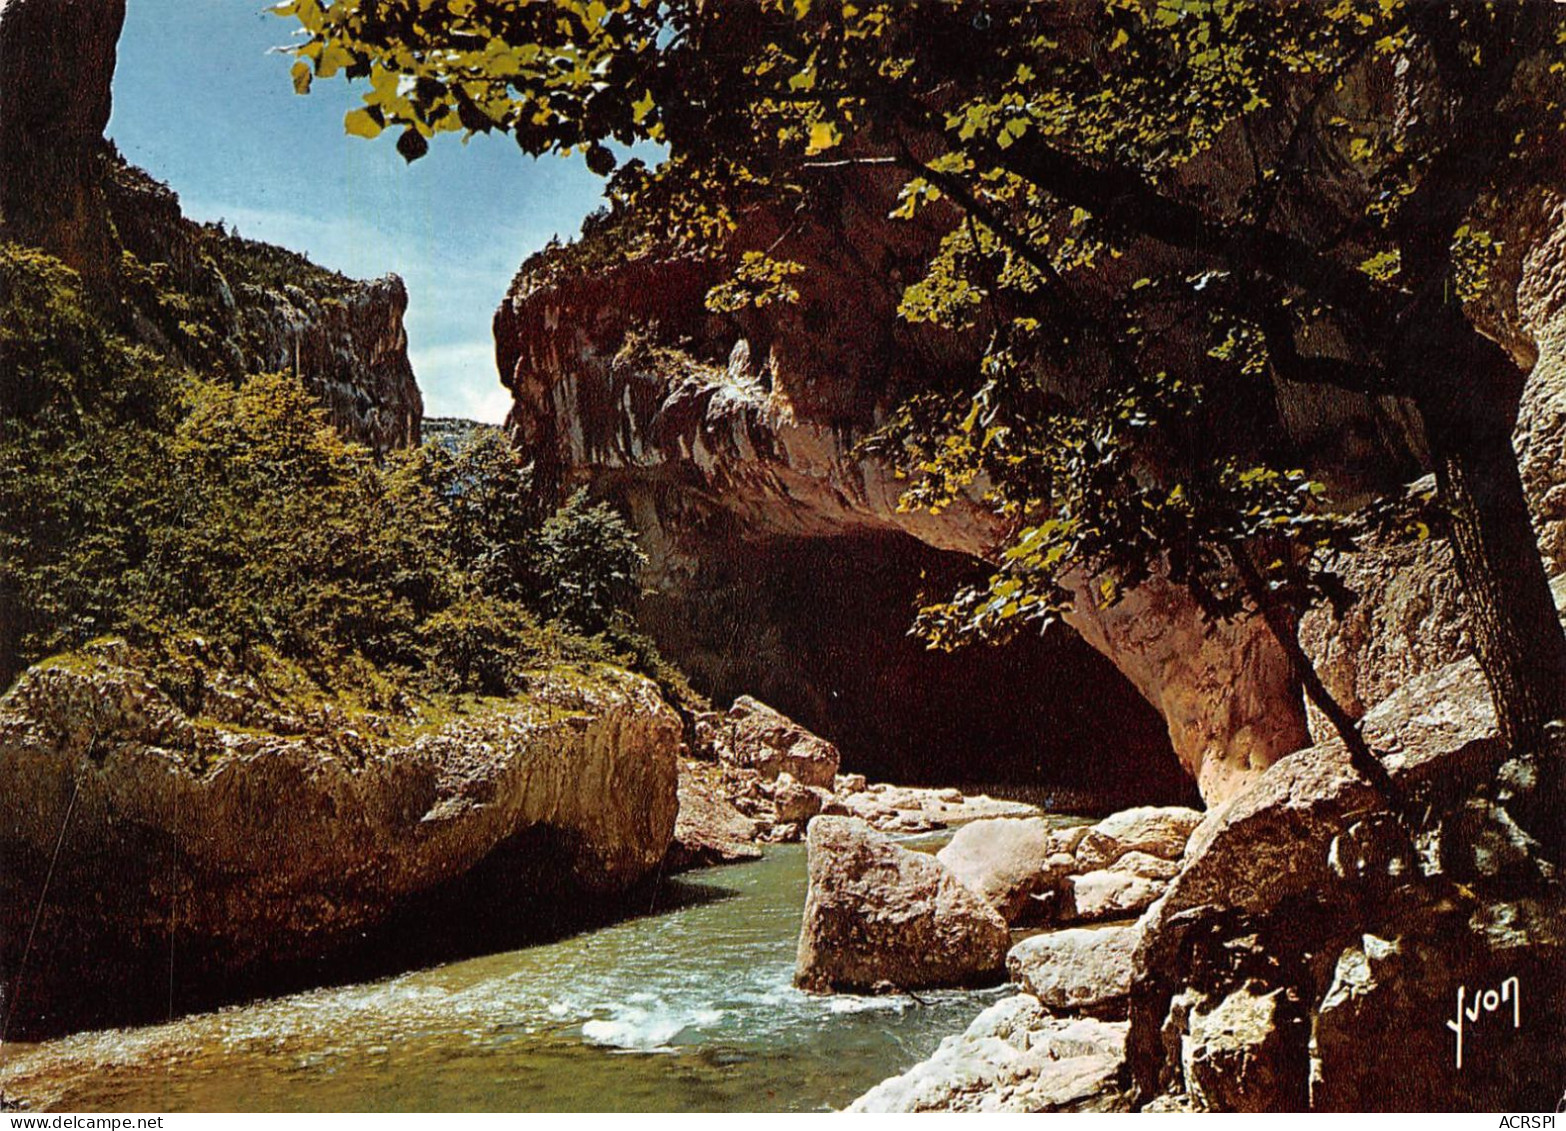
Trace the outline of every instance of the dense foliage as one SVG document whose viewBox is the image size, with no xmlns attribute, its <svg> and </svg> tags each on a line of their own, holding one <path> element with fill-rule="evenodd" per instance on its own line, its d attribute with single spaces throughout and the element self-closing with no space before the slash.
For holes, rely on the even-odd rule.
<svg viewBox="0 0 1566 1131">
<path fill-rule="evenodd" d="M 630 631 L 623 610 L 635 594 L 641 555 L 618 513 L 579 494 L 553 515 L 541 507 L 524 466 L 497 429 L 479 429 L 454 448 L 434 443 L 378 461 L 330 427 L 325 413 L 293 375 L 263 373 L 236 385 L 200 378 L 105 330 L 85 304 L 74 273 L 41 252 L 0 244 L 0 347 L 7 362 L 0 394 L 0 591 L 5 681 L 23 664 L 111 632 L 147 646 L 194 636 L 240 662 L 266 650 L 298 663 L 326 688 L 390 678 L 426 688 L 502 694 L 517 688 L 525 667 L 570 657 L 610 659 L 624 652 L 667 682 L 676 679 Z"/>
<path fill-rule="evenodd" d="M 1509 438 L 1522 373 L 1476 322 L 1490 300 L 1500 207 L 1527 186 L 1558 181 L 1566 8 L 1514 0 L 1486 4 L 1369 0 L 1075 0 L 1037 5 L 964 0 L 886 3 L 779 0 L 727 5 L 691 0 L 450 0 L 288 0 L 275 8 L 304 27 L 293 74 L 297 90 L 339 73 L 369 83 L 346 128 L 367 138 L 393 128 L 406 159 L 423 157 L 436 134 L 508 131 L 528 153 L 584 151 L 594 169 L 613 170 L 609 141 L 664 143 L 670 156 L 656 171 L 633 162 L 615 172 L 609 186 L 630 252 L 663 246 L 722 253 L 739 271 L 710 297 L 717 310 L 790 301 L 797 275 L 788 231 L 758 247 L 735 246 L 747 209 L 806 218 L 842 190 L 849 171 L 880 170 L 902 189 L 894 218 L 937 222 L 945 233 L 902 299 L 906 319 L 987 333 L 992 344 L 970 390 L 903 416 L 902 455 L 926 506 L 977 493 L 1012 520 L 1014 541 L 994 582 L 931 614 L 937 633 L 978 633 L 1019 616 L 1058 612 L 1061 572 L 1088 573 L 1105 601 L 1153 569 L 1178 573 L 1215 612 L 1260 611 L 1289 643 L 1289 618 L 1327 584 L 1309 563 L 1334 537 L 1307 478 L 1292 465 L 1216 443 L 1209 407 L 1272 379 L 1408 398 L 1423 426 L 1475 625 L 1474 640 L 1508 737 L 1531 742 L 1546 719 L 1566 714 L 1566 646 L 1535 544 Z"/>
</svg>

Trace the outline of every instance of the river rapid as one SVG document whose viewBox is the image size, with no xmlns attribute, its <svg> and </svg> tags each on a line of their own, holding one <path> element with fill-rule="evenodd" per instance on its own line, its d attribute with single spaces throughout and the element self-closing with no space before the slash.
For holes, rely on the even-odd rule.
<svg viewBox="0 0 1566 1131">
<path fill-rule="evenodd" d="M 696 872 L 663 881 L 652 905 L 629 919 L 542 945 L 443 965 L 376 982 L 319 989 L 136 1029 L 81 1034 L 36 1045 L 7 1045 L 0 1077 L 9 1095 L 68 1110 L 261 1111 L 321 1110 L 690 1111 L 820 1110 L 841 1107 L 881 1080 L 909 1068 L 1006 990 L 932 991 L 913 996 L 809 996 L 791 986 L 795 950 L 806 891 L 805 854 L 801 845 L 780 845 L 756 862 Z M 906 842 L 930 851 L 950 834 Z"/>
</svg>

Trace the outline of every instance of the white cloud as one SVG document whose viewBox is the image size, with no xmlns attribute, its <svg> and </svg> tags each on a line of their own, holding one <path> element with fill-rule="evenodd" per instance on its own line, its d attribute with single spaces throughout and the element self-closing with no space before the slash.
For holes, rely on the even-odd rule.
<svg viewBox="0 0 1566 1131">
<path fill-rule="evenodd" d="M 482 340 L 450 343 L 423 348 L 410 348 L 410 357 L 424 397 L 426 416 L 457 416 L 492 423 L 501 423 L 512 404 L 510 393 L 500 385 L 495 369 L 494 350 L 491 342 Z"/>
</svg>

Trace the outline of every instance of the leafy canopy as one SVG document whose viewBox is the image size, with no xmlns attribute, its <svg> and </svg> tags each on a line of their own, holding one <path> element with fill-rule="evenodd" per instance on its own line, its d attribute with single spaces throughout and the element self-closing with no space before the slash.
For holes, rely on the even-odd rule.
<svg viewBox="0 0 1566 1131">
<path fill-rule="evenodd" d="M 715 311 L 792 300 L 797 272 L 786 238 L 746 248 L 740 220 L 750 209 L 806 217 L 854 172 L 876 171 L 892 184 L 891 220 L 934 222 L 942 234 L 900 305 L 908 321 L 978 331 L 991 342 L 971 390 L 908 403 L 875 443 L 912 478 L 908 504 L 940 509 L 977 497 L 1012 521 L 1013 538 L 991 582 L 927 612 L 924 625 L 941 642 L 1056 613 L 1066 602 L 1054 579 L 1070 568 L 1100 577 L 1097 599 L 1109 601 L 1157 566 L 1188 582 L 1213 612 L 1235 612 L 1234 553 L 1260 548 L 1261 599 L 1299 605 L 1331 588 L 1315 561 L 1341 541 L 1310 478 L 1266 438 L 1225 436 L 1225 408 L 1263 395 L 1266 377 L 1450 403 L 1444 375 L 1420 363 L 1409 336 L 1435 326 L 1471 336 L 1462 308 L 1482 305 L 1501 246 L 1492 231 L 1496 208 L 1561 145 L 1563 9 L 1542 3 L 1428 4 L 1396 0 L 1084 0 L 1054 4 L 781 0 L 726 5 L 694 0 L 443 0 L 292 0 L 275 8 L 302 24 L 295 87 L 340 73 L 369 85 L 347 128 L 369 137 L 391 128 L 410 161 L 440 132 L 509 132 L 529 154 L 582 152 L 603 173 L 615 164 L 606 142 L 658 141 L 670 155 L 655 171 L 633 162 L 613 173 L 609 191 L 627 255 L 675 249 L 727 256 L 738 271 L 708 298 Z"/>
</svg>

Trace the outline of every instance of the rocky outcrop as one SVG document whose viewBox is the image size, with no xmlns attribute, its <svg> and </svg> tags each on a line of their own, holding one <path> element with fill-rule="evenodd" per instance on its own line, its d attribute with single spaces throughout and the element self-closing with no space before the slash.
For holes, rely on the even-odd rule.
<svg viewBox="0 0 1566 1131">
<path fill-rule="evenodd" d="M 1553 1106 L 1558 1097 L 1566 1003 L 1558 959 L 1562 893 L 1526 826 L 1545 817 L 1529 799 L 1531 777 L 1501 744 L 1478 667 L 1468 660 L 1415 681 L 1365 715 L 1364 733 L 1383 756 L 1410 815 L 1400 820 L 1352 768 L 1340 743 L 1327 743 L 1284 758 L 1243 794 L 1207 817 L 1191 839 L 1181 873 L 1147 914 L 1134 966 L 1128 1057 L 1141 1104 L 1169 1092 L 1196 1107 L 1261 1111 L 1312 1108 L 1343 1110 L 1488 1110 Z M 1454 1033 L 1437 1023 L 1453 1015 L 1458 990 L 1499 991 L 1510 971 L 1532 981 L 1533 1022 L 1524 1030 L 1485 1022 L 1488 1060 L 1456 1069 Z"/>
<path fill-rule="evenodd" d="M 996 819 L 977 821 L 962 827 L 937 856 L 964 884 L 991 904 L 1010 925 L 1022 924 L 1041 915 L 1040 897 L 1056 889 L 1076 867 L 1075 849 L 1087 830 L 1081 826 L 1062 828 L 1059 822 L 1041 816 L 1016 820 Z"/>
<path fill-rule="evenodd" d="M 895 311 L 902 285 L 922 271 L 939 226 L 887 224 L 896 178 L 861 169 L 841 174 L 829 206 L 801 221 L 755 212 L 734 237 L 735 247 L 786 246 L 787 257 L 804 265 L 798 301 L 730 316 L 710 313 L 701 300 L 732 265 L 683 259 L 623 261 L 603 234 L 525 266 L 495 318 L 500 377 L 516 396 L 509 424 L 521 445 L 563 480 L 591 480 L 624 498 L 655 552 L 656 631 L 678 657 L 704 655 L 733 621 L 680 615 L 712 603 L 711 558 L 754 558 L 773 563 L 762 592 L 786 590 L 800 555 L 780 548 L 797 542 L 842 547 L 873 541 L 904 557 L 946 551 L 972 561 L 990 556 L 1003 533 L 991 514 L 960 503 L 937 515 L 896 506 L 905 482 L 858 445 L 908 394 L 958 388 L 972 375 L 988 328 L 950 334 L 900 321 Z M 1210 621 L 1183 587 L 1155 579 L 1107 608 L 1082 600 L 1070 620 L 1078 635 L 1118 668 L 1119 679 L 1100 669 L 1076 681 L 1079 695 L 1132 688 L 1159 712 L 1174 752 L 1210 802 L 1230 796 L 1280 756 L 1309 742 L 1303 706 L 1283 652 L 1258 623 Z M 1221 429 L 1239 445 L 1279 443 L 1354 499 L 1415 474 L 1418 439 L 1398 404 L 1280 384 L 1260 400 L 1251 395 Z M 815 609 L 761 601 L 769 620 L 742 630 L 760 645 Z M 838 690 L 818 673 L 804 672 L 801 695 Z M 1093 374 L 1060 374 L 1063 396 L 1077 395 Z M 791 700 L 782 705 L 820 727 Z M 895 593 L 906 605 L 919 588 Z"/>
<path fill-rule="evenodd" d="M 1176 807 L 1140 807 L 1119 812 L 1099 822 L 1086 831 L 1076 849 L 1078 869 L 1088 871 L 1112 866 L 1130 853 L 1140 853 L 1171 861 L 1180 859 L 1193 832 L 1203 820 L 1202 812 Z"/>
<path fill-rule="evenodd" d="M 1092 922 L 1133 916 L 1149 906 L 1165 891 L 1165 884 L 1158 879 L 1111 869 L 1100 869 L 1071 878 L 1071 901 L 1068 921 Z"/>
<path fill-rule="evenodd" d="M 852 1112 L 985 1111 L 1014 1112 L 1066 1111 L 1105 1112 L 1130 1110 L 1128 1098 L 1119 1085 L 1125 1023 L 1051 1017 L 1032 996 L 1016 995 L 987 1008 L 961 1035 L 945 1038 L 935 1054 L 906 1073 L 886 1080 L 858 1099 L 847 1110 Z"/>
<path fill-rule="evenodd" d="M 1079 1012 L 1124 1020 L 1130 992 L 1134 955 L 1141 938 L 1140 924 L 1051 931 L 1030 937 L 1015 945 L 1007 955 L 1007 967 L 1013 982 L 1056 1014 Z"/>
<path fill-rule="evenodd" d="M 1338 884 L 1329 850 L 1337 838 L 1386 807 L 1352 767 L 1340 742 L 1333 741 L 1301 751 L 1280 762 L 1252 788 L 1226 806 L 1209 813 L 1191 837 L 1186 864 L 1159 910 L 1164 920 L 1201 905 L 1231 907 L 1250 913 L 1271 913 L 1298 898 L 1321 895 Z M 1361 724 L 1368 740 L 1380 751 L 1390 773 L 1410 791 L 1437 787 L 1448 802 L 1493 779 L 1506 751 L 1496 732 L 1493 710 L 1476 664 L 1469 660 L 1412 683 L 1367 715 Z"/>
<path fill-rule="evenodd" d="M 1011 949 L 1007 967 L 1025 996 L 1005 1009 L 1005 1047 L 984 1044 L 988 1022 L 945 1043 L 933 1059 L 861 1098 L 861 1108 L 988 1110 L 1016 1095 L 1018 1053 L 1063 1025 L 1130 1014 L 1123 1061 L 1102 1068 L 1129 1106 L 1145 1111 L 1546 1110 L 1557 1102 L 1566 1044 L 1566 893 L 1530 831 L 1559 818 L 1541 791 L 1545 766 L 1560 757 L 1561 735 L 1536 756 L 1512 757 L 1498 739 L 1478 666 L 1466 660 L 1414 681 L 1366 714 L 1364 728 L 1396 783 L 1404 815 L 1399 818 L 1352 768 L 1340 743 L 1330 742 L 1285 757 L 1238 797 L 1208 814 L 1192 835 L 1166 893 L 1133 925 L 1037 934 Z M 1144 813 L 1112 816 L 1077 846 L 1109 871 L 1166 874 L 1173 861 L 1125 844 L 1176 851 L 1178 836 L 1161 842 Z"/>
<path fill-rule="evenodd" d="M 1262 993 L 1254 984 L 1245 984 L 1209 1006 L 1191 1009 L 1187 1038 L 1181 1050 L 1182 1065 L 1193 1102 L 1202 1110 L 1238 1112 L 1304 1111 L 1308 1103 L 1308 1077 L 1305 1065 L 1295 1053 L 1302 1035 L 1299 1014 L 1283 999 L 1286 992 L 1281 986 Z M 1423 1105 L 1398 1105 L 1397 1110 L 1433 1110 Z M 1368 1103 L 1350 1110 L 1368 1111 L 1379 1104 Z"/>
<path fill-rule="evenodd" d="M 728 713 L 700 712 L 692 720 L 692 752 L 699 760 L 687 763 L 691 783 L 711 798 L 695 800 L 701 825 L 691 829 L 699 846 L 716 819 L 712 804 L 731 810 L 750 825 L 743 839 L 773 842 L 800 841 L 810 820 L 818 814 L 858 817 L 880 832 L 922 832 L 1000 815 L 1026 816 L 1037 812 L 1031 805 L 994 799 L 982 794 L 969 796 L 954 788 L 935 789 L 866 782 L 864 774 L 837 775 L 838 753 L 834 746 L 779 712 L 748 696 L 741 696 Z M 739 827 L 728 821 L 731 833 Z"/>
<path fill-rule="evenodd" d="M 578 901 L 612 898 L 659 866 L 674 828 L 680 722 L 649 681 L 611 668 L 537 675 L 532 695 L 439 718 L 405 720 L 326 709 L 312 718 L 279 712 L 250 697 L 238 698 L 243 716 L 224 710 L 224 696 L 208 695 L 206 716 L 189 715 L 113 650 L 54 660 L 26 671 L 0 703 L 0 857 L 0 936 L 7 985 L 15 985 L 35 909 L 44 946 L 29 955 L 11 1023 L 16 1032 L 132 1020 L 144 1009 L 168 1010 L 170 945 L 177 947 L 180 1003 L 236 993 L 268 969 L 326 960 L 395 921 L 415 939 L 454 918 L 471 934 L 496 921 L 548 923 Z"/>
<path fill-rule="evenodd" d="M 807 991 L 859 991 L 990 984 L 1000 980 L 1010 939 L 1006 924 L 990 906 L 969 891 L 934 857 L 902 848 L 854 818 L 821 816 L 810 823 L 808 837 L 809 887 L 796 960 L 796 983 Z"/>
<path fill-rule="evenodd" d="M 1300 639 L 1333 696 L 1357 718 L 1419 676 L 1463 660 L 1472 654 L 1468 619 L 1439 508 L 1432 506 L 1434 480 L 1426 479 L 1411 485 L 1404 500 L 1369 515 L 1358 553 L 1339 556 L 1332 564 L 1356 599 L 1343 609 L 1324 604 L 1308 612 L 1300 625 Z M 1513 441 L 1545 563 L 1559 606 L 1566 605 L 1566 486 L 1560 469 L 1566 466 L 1566 197 L 1541 191 L 1516 201 L 1503 265 L 1511 278 L 1498 292 L 1508 309 L 1489 315 L 1490 329 L 1523 364 L 1533 364 L 1523 392 Z M 1312 732 L 1319 741 L 1331 736 L 1323 719 L 1312 718 Z"/>
<path fill-rule="evenodd" d="M 1118 812 L 1092 826 L 1061 827 L 1059 822 L 1043 818 L 1026 821 L 983 821 L 965 827 L 939 855 L 965 884 L 988 901 L 1012 924 L 1096 922 L 1135 916 L 1161 896 L 1180 869 L 1179 862 L 1191 835 L 1203 818 L 1198 811 L 1177 807 L 1144 807 Z"/>
<path fill-rule="evenodd" d="M 743 696 L 736 700 L 721 723 L 709 725 L 713 731 L 712 740 L 726 748 L 723 759 L 737 766 L 755 770 L 762 781 L 771 781 L 786 773 L 803 786 L 831 788 L 840 766 L 840 755 L 835 746 L 754 698 Z"/>
<path fill-rule="evenodd" d="M 758 859 L 763 854 L 756 844 L 762 831 L 759 823 L 740 812 L 724 794 L 715 768 L 693 762 L 681 761 L 678 774 L 678 809 L 673 842 L 665 865 L 671 871 Z"/>
<path fill-rule="evenodd" d="M 201 368 L 236 375 L 291 370 L 318 397 L 340 433 L 382 452 L 419 443 L 422 400 L 408 355 L 403 317 L 408 303 L 406 287 L 396 275 L 361 282 L 319 267 L 300 255 L 246 238 L 215 225 L 197 225 L 183 217 L 176 193 L 113 155 L 105 157 L 104 191 L 120 244 L 141 266 L 141 271 L 119 279 L 114 289 L 132 308 L 132 334 Z M 181 323 L 200 322 L 207 334 L 193 338 Z M 169 316 L 170 295 L 183 312 L 179 319 Z"/>
<path fill-rule="evenodd" d="M 901 327 L 880 280 L 873 301 L 845 304 L 828 298 L 844 288 L 842 244 L 883 238 L 858 209 L 873 212 L 877 189 L 867 189 L 818 260 L 807 258 L 812 291 L 800 304 L 811 331 L 791 324 L 741 327 L 704 311 L 702 297 L 723 275 L 723 264 L 637 261 L 601 266 L 588 277 L 536 268 L 519 276 L 495 320 L 498 365 L 516 400 L 508 424 L 521 446 L 560 479 L 590 479 L 624 499 L 653 558 L 652 628 L 679 659 L 711 647 L 698 633 L 702 607 L 714 604 L 703 573 L 712 558 L 778 557 L 778 547 L 803 541 L 846 547 L 874 539 L 896 557 L 944 551 L 971 559 L 989 556 L 1002 533 L 996 520 L 975 507 L 956 507 L 939 516 L 897 507 L 904 485 L 888 466 L 863 455 L 856 445 L 906 392 L 940 385 L 943 365 L 949 379 L 974 360 L 971 344 Z M 1303 712 L 1282 652 L 1256 624 L 1209 621 L 1182 587 L 1153 583 L 1106 610 L 1085 601 L 1071 622 L 1122 674 L 1098 676 L 1107 693 L 1121 698 L 1127 682 L 1162 715 L 1175 754 L 1209 799 L 1226 795 L 1272 761 L 1308 741 Z M 857 351 L 868 341 L 885 341 L 892 352 L 859 367 L 830 356 L 829 341 Z M 737 617 L 712 626 L 731 646 L 735 632 L 765 629 L 765 624 L 735 628 L 755 611 L 755 599 Z M 764 584 L 783 586 L 787 567 L 779 563 Z M 916 571 L 904 592 L 906 606 L 922 586 Z M 859 642 L 854 653 L 883 650 L 879 640 Z M 864 627 L 844 622 L 836 640 Z M 647 326 L 657 323 L 657 337 L 649 346 Z M 815 615 L 808 606 L 783 616 Z M 683 339 L 686 353 L 668 348 Z"/>
<path fill-rule="evenodd" d="M 116 43 L 124 18 L 125 0 L 10 0 L 0 16 L 0 238 L 43 248 L 77 270 L 106 315 L 126 334 L 209 374 L 231 377 L 290 368 L 317 395 L 342 433 L 381 452 L 418 442 L 422 402 L 409 359 L 403 321 L 408 295 L 396 277 L 361 283 L 322 269 L 295 254 L 185 219 L 175 192 L 122 161 L 102 135 L 110 114 Z"/>
<path fill-rule="evenodd" d="M 0 7 L 0 154 L 0 219 L 9 238 L 44 247 L 96 280 L 107 278 L 117 256 L 99 184 L 103 134 L 111 114 L 110 81 L 115 69 L 117 43 L 125 16 L 125 0 L 10 0 Z"/>
</svg>

